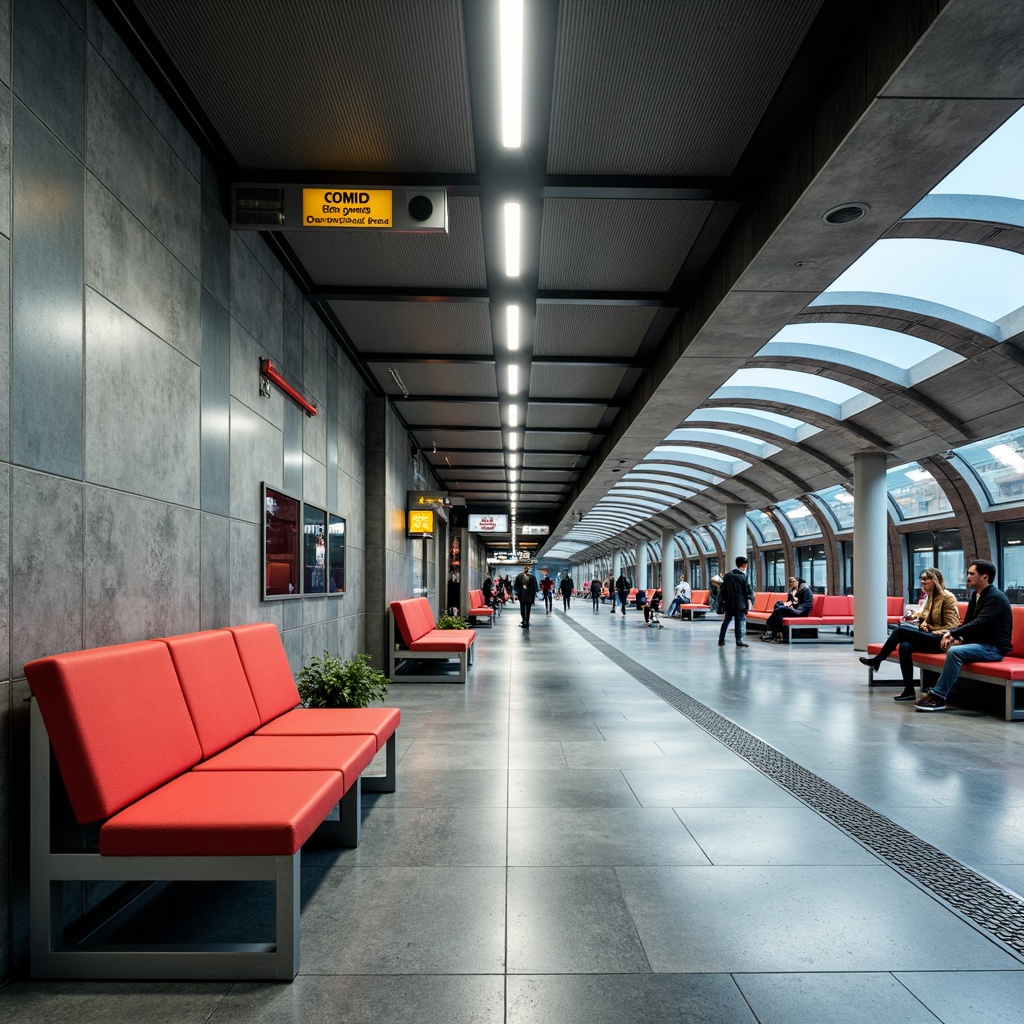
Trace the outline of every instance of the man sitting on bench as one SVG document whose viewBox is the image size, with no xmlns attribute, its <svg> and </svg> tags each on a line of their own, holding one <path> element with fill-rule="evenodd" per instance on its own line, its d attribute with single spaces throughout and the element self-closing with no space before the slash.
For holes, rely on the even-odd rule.
<svg viewBox="0 0 1024 1024">
<path fill-rule="evenodd" d="M 1012 608 L 1005 594 L 993 585 L 996 575 L 996 567 L 992 562 L 978 559 L 972 562 L 967 571 L 967 583 L 972 592 L 963 624 L 947 631 L 941 638 L 940 647 L 946 654 L 946 661 L 941 674 L 929 693 L 918 700 L 915 706 L 916 711 L 932 712 L 945 710 L 947 696 L 957 680 L 964 662 L 999 662 L 1012 650 Z"/>
</svg>

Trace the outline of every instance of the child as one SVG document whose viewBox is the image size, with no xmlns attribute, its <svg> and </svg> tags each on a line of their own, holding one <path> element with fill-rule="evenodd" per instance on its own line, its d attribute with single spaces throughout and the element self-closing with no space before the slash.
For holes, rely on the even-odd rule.
<svg viewBox="0 0 1024 1024">
<path fill-rule="evenodd" d="M 663 599 L 662 591 L 656 590 L 652 596 L 649 605 L 645 610 L 645 618 L 649 628 L 664 628 L 659 619 L 660 606 Z"/>
</svg>

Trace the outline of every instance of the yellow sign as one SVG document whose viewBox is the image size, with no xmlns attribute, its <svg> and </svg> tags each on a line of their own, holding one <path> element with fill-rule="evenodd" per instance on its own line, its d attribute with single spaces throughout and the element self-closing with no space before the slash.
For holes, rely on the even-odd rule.
<svg viewBox="0 0 1024 1024">
<path fill-rule="evenodd" d="M 341 187 L 303 188 L 303 227 L 348 228 L 393 228 L 392 191 Z"/>
<path fill-rule="evenodd" d="M 434 532 L 434 512 L 430 510 L 408 510 L 407 515 L 407 536 L 432 536 Z"/>
</svg>

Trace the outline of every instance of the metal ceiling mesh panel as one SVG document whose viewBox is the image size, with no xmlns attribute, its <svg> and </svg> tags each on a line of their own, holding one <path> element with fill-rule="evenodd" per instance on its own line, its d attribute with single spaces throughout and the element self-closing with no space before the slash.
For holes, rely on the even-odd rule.
<svg viewBox="0 0 1024 1024">
<path fill-rule="evenodd" d="M 304 0 L 300 3 L 277 0 L 247 0 L 198 4 L 191 0 L 136 0 L 138 6 L 241 168 L 263 168 L 422 172 L 475 172 L 475 160 L 460 0 L 419 0 L 415 3 L 396 3 L 392 0 Z"/>
<path fill-rule="evenodd" d="M 523 456 L 523 468 L 557 468 L 576 469 L 581 468 L 588 460 L 586 456 L 579 456 L 575 454 L 566 455 L 547 453 L 532 453 L 526 452 Z"/>
<path fill-rule="evenodd" d="M 454 403 L 436 402 L 407 402 L 397 398 L 395 407 L 409 425 L 416 426 L 436 424 L 438 428 L 455 427 L 471 427 L 500 428 L 497 404 L 465 402 Z M 444 441 L 447 447 L 472 447 L 477 443 L 466 436 L 462 444 L 463 435 L 450 435 L 457 439 Z M 430 443 L 436 442 L 441 446 L 440 437 L 431 436 Z M 501 447 L 500 433 L 495 433 L 496 445 Z"/>
<path fill-rule="evenodd" d="M 329 303 L 348 335 L 362 353 L 409 353 L 427 356 L 450 355 L 492 355 L 492 346 L 489 307 L 486 302 L 403 302 L 347 301 Z"/>
<path fill-rule="evenodd" d="M 541 434 L 527 430 L 525 440 L 525 450 L 534 449 L 573 452 L 577 452 L 587 447 L 593 435 L 589 433 L 572 433 L 566 432 Z"/>
<path fill-rule="evenodd" d="M 429 454 L 430 463 L 440 472 L 459 472 L 460 468 L 466 466 L 504 468 L 504 454 L 500 451 L 464 451 L 438 446 L 437 451 Z M 468 447 L 462 444 L 462 448 Z"/>
<path fill-rule="evenodd" d="M 502 446 L 502 437 L 499 429 L 485 430 L 459 431 L 439 426 L 435 428 L 422 426 L 413 432 L 417 442 L 432 463 L 437 460 L 443 461 L 443 452 L 449 449 L 477 449 L 500 450 Z M 418 418 L 407 411 L 408 406 L 398 405 L 407 422 L 411 424 L 422 424 L 427 421 L 422 416 Z M 494 427 L 497 427 L 497 410 L 493 413 Z M 437 454 L 432 453 L 435 443 L 437 448 Z"/>
<path fill-rule="evenodd" d="M 589 366 L 574 364 L 535 364 L 531 370 L 530 393 L 531 398 L 597 399 L 606 400 L 613 398 L 626 370 L 621 367 Z"/>
<path fill-rule="evenodd" d="M 419 363 L 403 363 L 393 367 L 411 394 L 417 395 L 497 397 L 494 363 L 470 364 Z M 384 391 L 390 395 L 401 395 L 401 390 L 389 370 L 389 364 L 380 362 L 368 362 L 368 368 L 376 377 Z"/>
<path fill-rule="evenodd" d="M 752 3 L 744 0 L 606 0 L 598 5 L 581 0 L 561 0 L 548 157 L 549 174 L 730 175 L 820 8 L 821 0 Z"/>
<path fill-rule="evenodd" d="M 618 357 L 631 358 L 637 350 L 658 311 L 654 306 L 579 305 L 563 303 L 539 303 L 537 307 L 536 333 L 533 352 L 535 356 L 600 357 Z"/>
<path fill-rule="evenodd" d="M 597 428 L 606 410 L 606 406 L 559 406 L 530 404 L 526 421 L 527 429 L 585 429 L 589 430 Z"/>
<path fill-rule="evenodd" d="M 713 204 L 701 201 L 637 200 L 546 199 L 543 204 L 539 282 L 540 288 L 575 291 L 616 291 L 663 292 L 671 286 Z"/>
<path fill-rule="evenodd" d="M 504 484 L 505 478 L 505 473 L 503 469 L 484 470 L 464 470 L 442 464 L 434 464 L 434 469 L 442 479 L 448 482 L 473 483 L 499 482 Z"/>
<path fill-rule="evenodd" d="M 479 201 L 471 197 L 448 197 L 449 229 L 448 234 L 333 229 L 322 232 L 286 232 L 284 236 L 316 285 L 326 286 L 441 288 L 484 288 L 486 281 Z"/>
</svg>

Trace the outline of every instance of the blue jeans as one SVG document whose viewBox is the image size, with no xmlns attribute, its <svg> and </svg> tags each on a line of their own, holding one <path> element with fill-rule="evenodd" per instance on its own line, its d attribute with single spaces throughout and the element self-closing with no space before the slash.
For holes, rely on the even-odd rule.
<svg viewBox="0 0 1024 1024">
<path fill-rule="evenodd" d="M 677 596 L 672 599 L 666 614 L 671 618 L 674 614 L 681 606 L 684 603 L 681 597 Z"/>
<path fill-rule="evenodd" d="M 719 636 L 719 641 L 724 642 L 730 622 L 734 622 L 734 630 L 736 643 L 742 643 L 745 624 L 746 613 L 742 612 L 736 613 L 726 612 L 724 617 Z"/>
<path fill-rule="evenodd" d="M 936 683 L 931 689 L 931 693 L 940 698 L 945 699 L 956 682 L 964 662 L 1000 662 L 1004 656 L 998 649 L 991 645 L 974 643 L 976 644 L 954 644 L 948 648 L 944 667 Z"/>
</svg>

